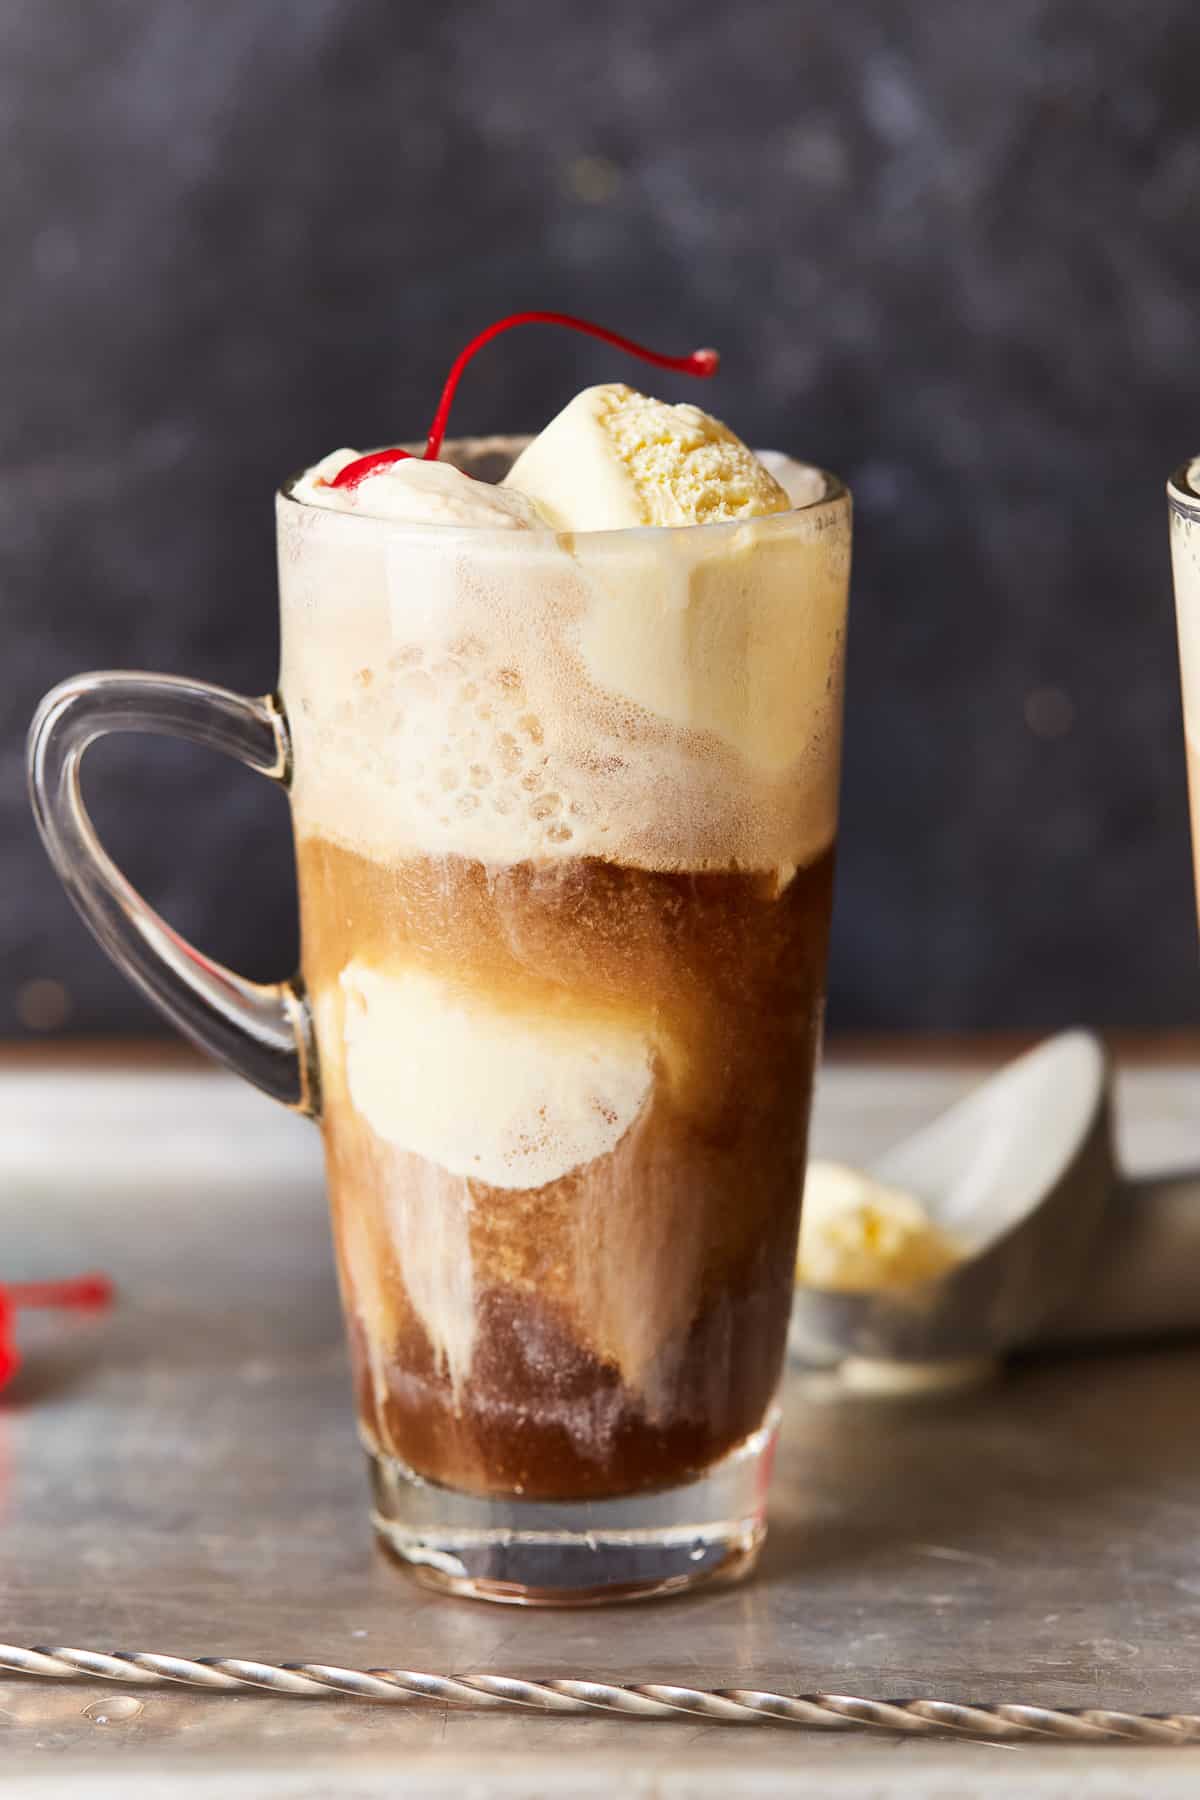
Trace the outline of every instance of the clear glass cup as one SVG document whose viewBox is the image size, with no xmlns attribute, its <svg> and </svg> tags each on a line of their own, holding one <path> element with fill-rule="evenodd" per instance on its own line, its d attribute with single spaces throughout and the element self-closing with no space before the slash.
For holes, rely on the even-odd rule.
<svg viewBox="0 0 1200 1800">
<path fill-rule="evenodd" d="M 1184 716 L 1187 771 L 1197 898 L 1200 905 L 1200 458 L 1182 465 L 1168 481 L 1169 522 Z"/>
<path fill-rule="evenodd" d="M 282 633 L 280 693 L 262 700 L 149 674 L 86 675 L 49 694 L 30 733 L 31 786 L 41 832 L 64 883 L 109 955 L 198 1043 L 322 1127 L 341 1284 L 379 1537 L 428 1584 L 518 1602 L 577 1603 L 673 1591 L 748 1571 L 762 1541 L 821 1013 L 835 833 L 850 532 L 849 495 L 822 471 L 772 458 L 796 509 L 743 524 L 569 535 L 416 526 L 302 504 L 286 486 L 277 499 Z M 109 730 L 163 731 L 225 749 L 291 789 L 302 925 L 302 975 L 273 987 L 246 982 L 188 947 L 131 889 L 98 846 L 80 798 L 78 764 L 86 744 Z M 467 471 L 495 479 L 522 441 L 479 440 L 445 449 Z"/>
</svg>

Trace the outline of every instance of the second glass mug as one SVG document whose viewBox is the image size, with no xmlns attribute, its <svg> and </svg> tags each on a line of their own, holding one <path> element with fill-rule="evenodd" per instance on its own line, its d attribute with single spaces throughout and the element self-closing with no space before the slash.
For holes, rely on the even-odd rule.
<svg viewBox="0 0 1200 1800">
<path fill-rule="evenodd" d="M 322 1127 L 339 1274 L 378 1534 L 427 1584 L 514 1602 L 575 1603 L 663 1593 L 748 1572 L 762 1542 L 823 999 L 839 768 L 851 502 L 834 477 L 775 458 L 795 510 L 743 523 L 574 535 L 416 526 L 277 498 L 282 648 L 279 694 L 253 699 L 189 680 L 126 672 L 83 675 L 48 694 L 30 731 L 30 781 L 48 854 L 84 918 L 115 962 L 195 1042 Z M 134 891 L 99 846 L 80 797 L 79 760 L 93 739 L 120 730 L 166 733 L 225 750 L 291 791 L 301 914 L 301 976 L 274 986 L 247 982 L 189 947 Z M 445 449 L 469 473 L 497 479 L 523 441 L 479 440 Z"/>
<path fill-rule="evenodd" d="M 1194 459 L 1177 469 L 1167 483 L 1170 537 L 1185 734 L 1186 762 L 1197 898 L 1200 906 L 1200 459 Z"/>
</svg>

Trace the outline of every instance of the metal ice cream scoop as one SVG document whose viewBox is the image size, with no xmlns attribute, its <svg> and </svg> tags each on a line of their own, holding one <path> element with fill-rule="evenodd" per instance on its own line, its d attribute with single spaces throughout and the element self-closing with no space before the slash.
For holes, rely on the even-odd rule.
<svg viewBox="0 0 1200 1800">
<path fill-rule="evenodd" d="M 1038 1345 L 1082 1343 L 1200 1331 L 1200 1176 L 1131 1180 L 1118 1174 L 1111 1143 L 1109 1062 L 1097 1037 L 1072 1030 L 1053 1037 L 988 1078 L 966 1098 L 870 1165 L 871 1178 L 918 1198 L 933 1225 L 955 1240 L 962 1257 L 943 1273 L 916 1286 L 858 1293 L 797 1287 L 790 1345 L 801 1361 L 839 1365 L 849 1386 L 901 1390 L 955 1385 L 982 1377 L 1006 1351 Z"/>
</svg>

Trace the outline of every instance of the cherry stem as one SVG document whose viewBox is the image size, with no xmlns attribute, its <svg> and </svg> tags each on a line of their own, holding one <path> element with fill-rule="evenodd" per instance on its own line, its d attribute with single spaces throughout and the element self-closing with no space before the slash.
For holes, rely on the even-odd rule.
<svg viewBox="0 0 1200 1800">
<path fill-rule="evenodd" d="M 424 454 L 426 460 L 436 460 L 440 453 L 458 384 L 468 364 L 479 350 L 497 336 L 517 326 L 534 323 L 558 325 L 589 335 L 659 367 L 701 378 L 709 378 L 715 374 L 719 365 L 719 352 L 710 348 L 701 349 L 684 356 L 669 356 L 655 351 L 595 323 L 569 314 L 534 310 L 511 314 L 490 325 L 467 344 L 452 364 L 430 427 Z"/>
<path fill-rule="evenodd" d="M 494 338 L 517 326 L 534 323 L 558 325 L 589 335 L 656 366 L 703 379 L 713 377 L 719 366 L 719 352 L 705 347 L 683 356 L 667 356 L 588 320 L 560 312 L 534 310 L 514 313 L 495 322 L 471 340 L 455 359 L 448 374 L 427 437 L 423 460 L 438 460 L 461 375 L 477 352 Z M 335 488 L 352 489 L 373 472 L 408 457 L 409 453 L 397 447 L 370 453 L 346 465 L 328 485 Z"/>
<path fill-rule="evenodd" d="M 17 1308 L 57 1308 L 88 1309 L 104 1307 L 112 1300 L 112 1285 L 108 1278 L 99 1274 L 90 1274 L 78 1278 L 54 1282 L 41 1282 L 17 1284 L 4 1284 L 0 1289 L 0 1295 Z"/>
</svg>

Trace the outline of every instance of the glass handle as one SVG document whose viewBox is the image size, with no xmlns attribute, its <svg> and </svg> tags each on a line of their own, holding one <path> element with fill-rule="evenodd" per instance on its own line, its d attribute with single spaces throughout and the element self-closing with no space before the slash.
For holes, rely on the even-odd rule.
<svg viewBox="0 0 1200 1800">
<path fill-rule="evenodd" d="M 249 698 L 203 682 L 142 673 L 109 672 L 81 675 L 58 686 L 45 697 L 32 723 L 28 743 L 28 771 L 33 809 L 46 850 L 73 903 L 112 960 L 174 1024 L 202 1048 L 287 1106 L 314 1116 L 318 1110 L 317 1066 L 307 1004 L 300 980 L 266 985 L 251 982 L 199 953 L 144 901 L 103 850 L 84 804 L 80 780 L 80 763 L 90 743 L 113 732 L 143 732 L 171 736 L 227 753 L 272 780 L 287 785 L 290 778 L 290 744 L 285 716 L 276 697 Z"/>
</svg>

